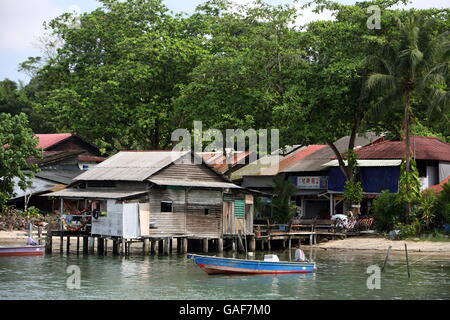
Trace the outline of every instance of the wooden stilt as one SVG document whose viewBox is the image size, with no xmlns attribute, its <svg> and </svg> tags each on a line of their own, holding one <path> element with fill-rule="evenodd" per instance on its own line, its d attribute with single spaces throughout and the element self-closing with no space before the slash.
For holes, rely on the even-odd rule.
<svg viewBox="0 0 450 320">
<path fill-rule="evenodd" d="M 42 228 L 40 225 L 38 228 L 38 244 L 41 245 L 42 229 Z"/>
<path fill-rule="evenodd" d="M 120 249 L 121 255 L 126 255 L 126 242 L 124 238 L 122 238 L 121 241 L 121 251 Z"/>
<path fill-rule="evenodd" d="M 150 252 L 151 254 L 155 254 L 155 250 L 157 242 L 158 241 L 155 240 L 151 241 L 150 249 L 151 248 Z"/>
<path fill-rule="evenodd" d="M 119 253 L 119 241 L 117 239 L 113 239 L 113 249 L 112 251 L 113 255 L 118 255 Z"/>
<path fill-rule="evenodd" d="M 99 237 L 98 239 L 97 237 L 97 254 L 99 255 L 103 255 L 104 253 L 104 239 Z"/>
<path fill-rule="evenodd" d="M 45 248 L 45 252 L 50 254 L 51 252 L 52 254 L 52 231 L 48 230 L 46 235 Z"/>
<path fill-rule="evenodd" d="M 249 245 L 248 248 L 249 252 L 254 252 L 256 249 L 256 244 L 255 235 L 249 235 L 248 234 L 247 239 Z"/>
<path fill-rule="evenodd" d="M 409 259 L 408 256 L 407 244 L 406 243 L 404 244 L 405 248 L 406 260 L 407 270 L 408 278 L 412 277 L 410 275 Z"/>
<path fill-rule="evenodd" d="M 232 242 L 232 251 L 235 252 L 236 250 L 236 241 L 233 237 Z"/>
<path fill-rule="evenodd" d="M 94 251 L 95 245 L 95 237 L 89 237 L 89 253 L 93 254 L 95 250 Z"/>
<path fill-rule="evenodd" d="M 182 241 L 182 252 L 183 254 L 187 253 L 188 249 L 188 240 L 187 238 L 183 238 Z"/>
<path fill-rule="evenodd" d="M 87 236 L 83 236 L 83 250 L 82 248 L 83 254 L 88 254 L 89 242 L 89 237 Z"/>
<path fill-rule="evenodd" d="M 60 233 L 61 231 L 60 236 L 60 252 L 63 253 L 64 238 L 63 237 L 63 232 L 61 229 Z"/>
<path fill-rule="evenodd" d="M 105 237 L 104 242 L 104 255 L 107 255 L 108 241 Z"/>
<path fill-rule="evenodd" d="M 381 272 L 384 272 L 386 266 L 390 253 L 392 246 L 389 246 L 386 254 L 383 266 L 381 270 Z"/>
<path fill-rule="evenodd" d="M 70 252 L 70 236 L 67 236 L 66 239 L 66 251 L 68 255 Z"/>
<path fill-rule="evenodd" d="M 80 244 L 80 236 L 77 236 L 77 250 L 76 248 L 77 256 L 79 254 Z"/>
<path fill-rule="evenodd" d="M 269 251 L 271 251 L 271 238 L 269 237 L 267 241 L 267 246 Z"/>
<path fill-rule="evenodd" d="M 206 238 L 204 239 L 203 240 L 203 251 L 204 253 L 208 253 L 208 240 L 210 239 Z"/>
<path fill-rule="evenodd" d="M 169 241 L 169 254 L 171 254 L 173 250 L 173 238 L 170 238 Z"/>
<path fill-rule="evenodd" d="M 158 243 L 158 252 L 159 254 L 163 254 L 164 245 L 164 241 L 163 240 L 159 240 Z"/>
<path fill-rule="evenodd" d="M 223 238 L 219 238 L 218 240 L 217 238 L 217 250 L 219 253 L 223 253 Z"/>
<path fill-rule="evenodd" d="M 163 254 L 165 255 L 169 255 L 169 254 L 170 242 L 169 244 L 170 239 L 169 238 L 165 238 L 163 241 Z"/>
<path fill-rule="evenodd" d="M 150 251 L 150 245 L 149 247 L 150 242 L 151 241 L 147 238 L 143 240 L 143 254 L 145 255 L 149 255 Z"/>
</svg>

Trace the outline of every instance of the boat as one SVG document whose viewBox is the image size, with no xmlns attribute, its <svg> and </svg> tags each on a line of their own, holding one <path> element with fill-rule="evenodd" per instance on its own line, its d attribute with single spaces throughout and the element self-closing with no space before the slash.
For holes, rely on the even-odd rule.
<svg viewBox="0 0 450 320">
<path fill-rule="evenodd" d="M 264 260 L 253 260 L 243 259 L 227 258 L 192 254 L 188 254 L 187 257 L 192 260 L 204 271 L 209 274 L 277 274 L 300 273 L 311 273 L 316 270 L 316 266 L 314 262 L 306 261 L 287 262 L 279 261 L 277 255 L 265 255 Z"/>
<path fill-rule="evenodd" d="M 27 245 L 23 246 L 0 246 L 0 257 L 3 256 L 40 256 L 44 254 L 44 246 L 38 245 Z"/>
</svg>

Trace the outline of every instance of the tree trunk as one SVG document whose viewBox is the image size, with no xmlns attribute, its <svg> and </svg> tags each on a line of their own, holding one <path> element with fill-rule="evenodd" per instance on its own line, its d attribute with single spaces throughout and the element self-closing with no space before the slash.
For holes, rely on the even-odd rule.
<svg viewBox="0 0 450 320">
<path fill-rule="evenodd" d="M 410 100 L 411 92 L 408 90 L 406 90 L 405 95 L 405 99 L 404 122 L 404 130 L 405 152 L 405 165 L 406 173 L 408 176 L 411 172 L 411 167 L 410 162 L 411 158 L 410 139 Z M 411 204 L 408 200 L 407 204 L 406 215 L 406 222 L 409 223 L 409 219 L 411 210 Z M 406 186 L 406 191 L 409 193 L 411 185 Z"/>
</svg>

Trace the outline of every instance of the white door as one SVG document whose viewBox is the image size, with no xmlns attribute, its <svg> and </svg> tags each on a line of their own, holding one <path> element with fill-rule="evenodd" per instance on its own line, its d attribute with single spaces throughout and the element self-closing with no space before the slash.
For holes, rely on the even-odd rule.
<svg viewBox="0 0 450 320">
<path fill-rule="evenodd" d="M 123 238 L 129 239 L 136 238 L 140 237 L 139 212 L 139 203 L 123 203 Z"/>
</svg>

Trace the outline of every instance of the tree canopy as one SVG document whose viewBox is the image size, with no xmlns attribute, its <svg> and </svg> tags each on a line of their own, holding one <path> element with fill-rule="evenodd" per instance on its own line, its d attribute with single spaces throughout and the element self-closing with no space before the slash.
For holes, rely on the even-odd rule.
<svg viewBox="0 0 450 320">
<path fill-rule="evenodd" d="M 0 211 L 4 205 L 13 195 L 14 187 L 17 183 L 20 188 L 25 189 L 30 185 L 30 180 L 38 169 L 36 165 L 31 165 L 26 161 L 31 157 L 40 157 L 42 151 L 37 149 L 38 141 L 29 127 L 27 116 L 23 112 L 15 116 L 4 113 L 0 113 Z"/>
<path fill-rule="evenodd" d="M 21 64 L 21 68 L 34 76 L 21 93 L 31 105 L 31 126 L 35 131 L 44 132 L 68 131 L 80 134 L 112 152 L 123 149 L 166 149 L 171 147 L 171 132 L 178 128 L 192 129 L 194 119 L 202 121 L 204 129 L 251 128 L 280 128 L 281 144 L 332 143 L 343 136 L 369 131 L 386 132 L 398 137 L 401 133 L 403 113 L 400 104 L 394 101 L 388 111 L 373 117 L 380 94 L 363 89 L 368 77 L 374 71 L 374 66 L 367 63 L 367 57 L 381 54 L 386 44 L 397 45 L 401 40 L 397 20 L 405 21 L 410 10 L 391 9 L 393 5 L 403 1 L 387 0 L 362 1 L 350 6 L 323 0 L 314 1 L 317 11 L 327 9 L 333 12 L 334 20 L 302 23 L 301 10 L 292 5 L 272 6 L 258 0 L 250 5 L 237 7 L 225 0 L 212 0 L 200 5 L 193 14 L 174 14 L 159 0 L 101 0 L 101 6 L 92 12 L 80 15 L 75 25 L 73 16 L 65 13 L 45 25 L 60 44 L 54 54 L 42 59 L 34 57 Z M 446 70 L 433 98 L 435 109 L 430 111 L 425 102 L 430 96 L 415 94 L 412 101 L 419 130 L 448 139 L 450 135 L 448 100 L 448 74 Z M 449 10 L 414 10 L 424 23 L 423 32 L 432 42 L 450 28 Z M 367 28 L 368 8 L 375 4 L 381 8 L 381 29 Z M 352 168 L 343 170 L 350 179 Z"/>
</svg>

